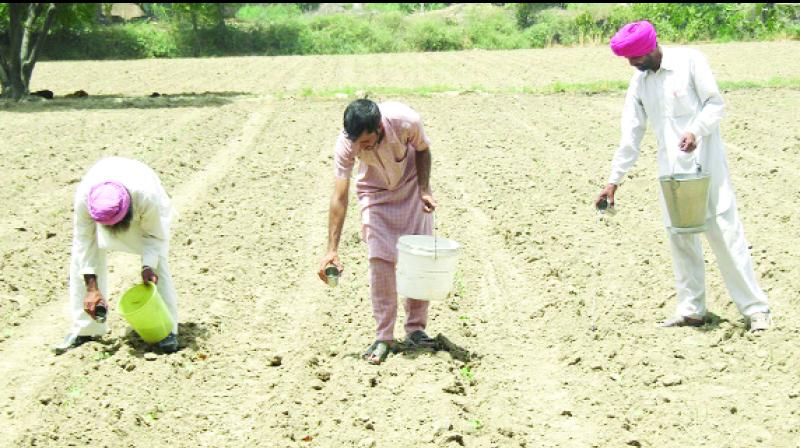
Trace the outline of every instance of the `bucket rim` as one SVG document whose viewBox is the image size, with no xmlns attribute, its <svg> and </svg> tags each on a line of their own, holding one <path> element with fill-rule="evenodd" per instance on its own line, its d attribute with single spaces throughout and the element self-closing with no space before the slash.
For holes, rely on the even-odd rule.
<svg viewBox="0 0 800 448">
<path fill-rule="evenodd" d="M 672 174 L 659 176 L 659 181 L 682 181 L 701 180 L 705 179 L 710 178 L 710 172 L 704 172 L 698 173 L 674 173 Z"/>
<path fill-rule="evenodd" d="M 434 254 L 434 248 L 427 245 L 421 245 L 418 243 L 414 244 L 414 240 L 429 239 L 435 238 L 437 243 L 436 252 L 438 254 L 456 254 L 461 247 L 461 244 L 454 240 L 439 236 L 425 235 L 404 235 L 399 237 L 395 247 L 399 250 L 406 249 L 419 252 Z"/>
<path fill-rule="evenodd" d="M 121 297 L 119 305 L 119 311 L 122 316 L 132 316 L 138 313 L 143 309 L 145 304 L 151 300 L 157 293 L 157 289 L 155 285 L 151 284 L 137 284 L 126 291 Z M 126 313 L 126 297 L 130 302 L 130 298 L 135 291 L 140 289 L 145 289 L 150 294 L 144 299 L 142 299 L 136 308 Z"/>
</svg>

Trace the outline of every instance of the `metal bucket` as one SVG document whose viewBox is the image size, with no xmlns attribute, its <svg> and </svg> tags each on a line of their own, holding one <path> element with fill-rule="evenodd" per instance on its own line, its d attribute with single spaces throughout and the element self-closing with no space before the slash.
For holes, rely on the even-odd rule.
<svg viewBox="0 0 800 448">
<path fill-rule="evenodd" d="M 661 176 L 659 180 L 664 200 L 669 214 L 671 225 L 670 230 L 675 233 L 698 233 L 706 230 L 706 216 L 708 204 L 710 177 L 709 173 L 697 172 L 699 173 L 676 174 Z"/>
</svg>

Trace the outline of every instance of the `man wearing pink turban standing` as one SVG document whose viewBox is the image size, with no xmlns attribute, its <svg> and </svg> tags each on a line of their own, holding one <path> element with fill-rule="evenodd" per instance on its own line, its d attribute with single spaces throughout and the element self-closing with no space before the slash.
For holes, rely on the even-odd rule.
<svg viewBox="0 0 800 448">
<path fill-rule="evenodd" d="M 177 295 L 170 276 L 167 258 L 172 210 L 169 198 L 155 172 L 139 161 L 118 157 L 110 157 L 101 160 L 91 167 L 78 186 L 74 199 L 73 240 L 69 285 L 71 315 L 73 320 L 72 329 L 62 343 L 52 348 L 59 354 L 90 339 L 105 334 L 108 330 L 104 317 L 98 310 L 106 310 L 108 297 L 106 255 L 107 250 L 117 250 L 142 256 L 141 278 L 144 283 L 154 282 L 172 317 L 173 325 L 172 333 L 157 344 L 163 352 L 174 352 L 178 350 L 177 333 L 178 328 Z"/>
<path fill-rule="evenodd" d="M 646 20 L 625 25 L 612 39 L 610 45 L 614 54 L 627 58 L 630 64 L 638 69 L 631 79 L 626 96 L 622 117 L 622 139 L 612 161 L 612 171 L 607 184 L 596 200 L 598 207 L 604 200 L 613 207 L 616 190 L 626 174 L 636 162 L 648 119 L 657 136 L 659 176 L 675 173 L 694 173 L 698 164 L 711 176 L 705 235 L 716 257 L 719 268 L 730 295 L 752 331 L 767 330 L 771 322 L 767 297 L 757 283 L 742 225 L 738 215 L 719 126 L 725 105 L 705 57 L 698 50 L 658 46 L 654 27 Z M 702 326 L 706 316 L 703 250 L 697 234 L 676 233 L 672 229 L 662 196 L 662 209 L 672 254 L 678 301 L 676 316 L 660 324 L 664 327 Z"/>
</svg>

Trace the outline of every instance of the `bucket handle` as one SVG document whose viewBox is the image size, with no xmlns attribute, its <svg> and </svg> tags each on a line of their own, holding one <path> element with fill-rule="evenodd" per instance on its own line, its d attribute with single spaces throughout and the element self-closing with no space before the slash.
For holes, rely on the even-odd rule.
<svg viewBox="0 0 800 448">
<path fill-rule="evenodd" d="M 432 220 L 432 224 L 434 241 L 434 260 L 438 259 L 437 258 L 437 246 L 436 229 L 435 212 L 431 211 Z"/>
<path fill-rule="evenodd" d="M 696 168 L 696 172 L 699 174 L 702 173 L 702 166 L 699 161 L 699 154 L 701 146 L 699 140 L 695 149 L 691 152 L 692 158 Z M 675 180 L 674 176 L 675 172 L 676 159 L 674 159 L 672 164 L 672 168 L 670 176 L 670 186 L 673 191 L 677 190 L 680 184 Z"/>
</svg>

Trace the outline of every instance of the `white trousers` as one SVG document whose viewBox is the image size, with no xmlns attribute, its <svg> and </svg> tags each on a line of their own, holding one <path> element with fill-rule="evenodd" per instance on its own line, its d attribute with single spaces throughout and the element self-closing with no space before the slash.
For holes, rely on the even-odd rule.
<svg viewBox="0 0 800 448">
<path fill-rule="evenodd" d="M 745 239 L 743 227 L 734 204 L 727 211 L 708 219 L 705 235 L 715 256 L 721 275 L 731 297 L 742 315 L 748 317 L 756 313 L 769 311 L 767 297 L 757 283 L 747 243 Z M 706 314 L 705 291 L 705 273 L 704 256 L 698 234 L 674 234 L 668 231 L 673 261 L 678 303 L 676 315 L 685 317 L 700 318 Z"/>
<path fill-rule="evenodd" d="M 87 292 L 84 278 L 79 273 L 78 261 L 74 257 L 71 262 L 69 284 L 70 306 L 73 323 L 72 331 L 79 336 L 99 336 L 107 333 L 108 329 L 107 323 L 98 323 L 84 311 L 84 302 Z M 177 294 L 170 275 L 167 259 L 163 255 L 159 257 L 158 266 L 154 273 L 158 276 L 157 288 L 173 320 L 173 333 L 178 334 L 178 323 Z M 108 293 L 108 273 L 105 250 L 99 250 L 96 274 L 98 287 L 104 299 L 110 301 Z"/>
</svg>

